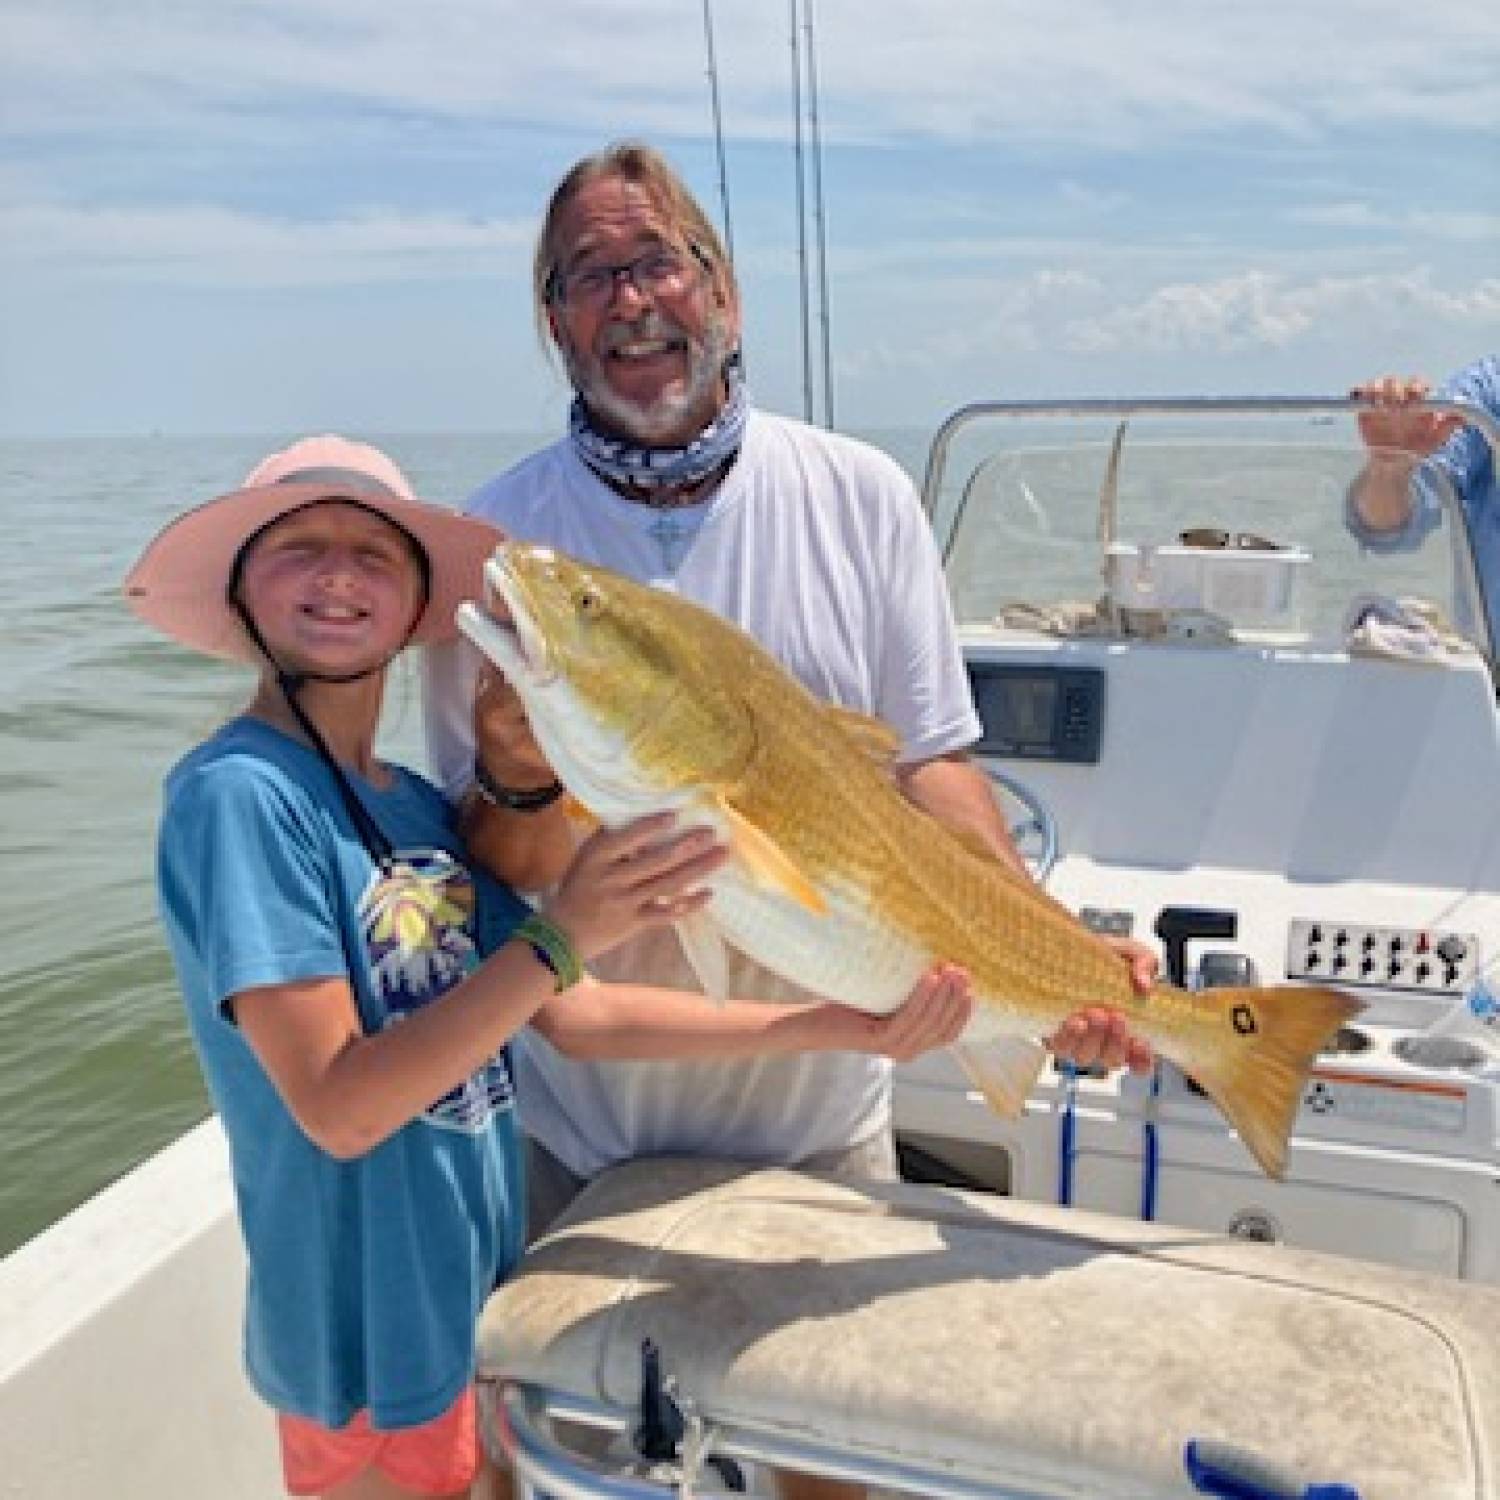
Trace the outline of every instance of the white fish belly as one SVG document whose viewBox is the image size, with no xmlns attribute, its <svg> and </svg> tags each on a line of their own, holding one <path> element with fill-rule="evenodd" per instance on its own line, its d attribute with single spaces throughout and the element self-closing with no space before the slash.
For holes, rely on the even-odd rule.
<svg viewBox="0 0 1500 1500">
<path fill-rule="evenodd" d="M 765 966 L 813 993 L 874 1014 L 886 1014 L 900 1007 L 932 959 L 913 943 L 873 917 L 857 890 L 821 891 L 829 906 L 825 913 L 812 912 L 780 892 L 760 884 L 739 867 L 732 866 L 709 881 L 714 894 L 709 911 L 727 942 Z"/>
<path fill-rule="evenodd" d="M 831 881 L 820 893 L 828 904 L 825 913 L 812 912 L 777 888 L 759 882 L 737 859 L 708 880 L 714 896 L 708 911 L 726 942 L 758 963 L 812 993 L 877 1015 L 898 1009 L 933 959 L 871 912 L 863 891 L 856 884 Z M 694 788 L 659 789 L 642 773 L 619 736 L 591 722 L 565 690 L 548 714 L 533 706 L 533 722 L 545 752 L 570 791 L 604 823 L 613 827 L 667 808 L 678 812 L 683 827 L 706 825 L 732 845 L 734 833 L 717 809 Z"/>
</svg>

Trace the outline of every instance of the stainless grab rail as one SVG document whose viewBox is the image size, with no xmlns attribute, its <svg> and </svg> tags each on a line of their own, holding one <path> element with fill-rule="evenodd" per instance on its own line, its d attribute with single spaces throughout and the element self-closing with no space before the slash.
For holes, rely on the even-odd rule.
<svg viewBox="0 0 1500 1500">
<path fill-rule="evenodd" d="M 632 1422 L 630 1413 L 526 1383 L 505 1381 L 481 1391 L 481 1408 L 486 1440 L 494 1453 L 505 1456 L 529 1492 L 565 1500 L 660 1500 L 666 1495 L 729 1496 L 719 1484 L 700 1484 L 701 1467 L 674 1480 L 661 1480 L 610 1471 L 599 1462 L 569 1451 L 547 1428 L 553 1419 L 622 1433 Z M 705 1460 L 709 1452 L 759 1464 L 942 1500 L 1067 1500 L 1065 1493 L 980 1484 L 940 1471 L 790 1438 L 784 1434 L 740 1426 L 709 1425 L 701 1455 Z"/>
</svg>

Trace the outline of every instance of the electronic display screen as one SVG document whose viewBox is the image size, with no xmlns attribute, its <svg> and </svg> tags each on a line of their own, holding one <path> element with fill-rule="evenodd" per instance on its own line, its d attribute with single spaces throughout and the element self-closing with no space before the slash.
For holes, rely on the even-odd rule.
<svg viewBox="0 0 1500 1500">
<path fill-rule="evenodd" d="M 1014 677 L 998 683 L 994 698 L 996 711 L 995 733 L 1002 739 L 1027 744 L 1044 744 L 1050 741 L 1054 732 L 1059 687 L 1055 680 Z"/>
<path fill-rule="evenodd" d="M 977 749 L 983 754 L 1023 758 L 1097 762 L 1102 733 L 1104 674 L 1099 669 L 1067 666 L 1027 667 L 1009 663 L 970 662 L 970 676 L 976 706 L 984 731 Z"/>
</svg>

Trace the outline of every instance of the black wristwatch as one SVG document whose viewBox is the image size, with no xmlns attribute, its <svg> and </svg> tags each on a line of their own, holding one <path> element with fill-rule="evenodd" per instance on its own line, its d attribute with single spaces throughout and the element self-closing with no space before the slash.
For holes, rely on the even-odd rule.
<svg viewBox="0 0 1500 1500">
<path fill-rule="evenodd" d="M 549 806 L 560 798 L 565 790 L 563 784 L 557 780 L 538 788 L 518 789 L 508 788 L 495 780 L 476 758 L 473 769 L 474 783 L 481 797 L 495 806 L 517 812 L 535 812 Z"/>
</svg>

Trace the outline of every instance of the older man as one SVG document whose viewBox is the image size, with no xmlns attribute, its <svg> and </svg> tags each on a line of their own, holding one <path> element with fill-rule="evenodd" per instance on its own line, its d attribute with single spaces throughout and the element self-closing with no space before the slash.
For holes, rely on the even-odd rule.
<svg viewBox="0 0 1500 1500">
<path fill-rule="evenodd" d="M 975 831 L 1003 860 L 1018 863 L 985 778 L 962 752 L 979 734 L 938 558 L 912 486 L 896 464 L 871 447 L 752 408 L 739 374 L 740 307 L 735 278 L 711 223 L 667 162 L 651 148 L 627 142 L 577 163 L 554 190 L 538 240 L 534 281 L 538 314 L 576 389 L 568 436 L 480 488 L 468 506 L 513 536 L 541 542 L 687 596 L 741 624 L 820 697 L 885 718 L 901 737 L 900 787 L 912 801 L 946 823 Z M 533 1148 L 534 1205 L 540 1228 L 583 1183 L 616 1161 L 647 1153 L 698 1153 L 888 1177 L 894 1174 L 889 1057 L 828 1052 L 684 1062 L 578 1062 L 531 1036 L 517 1050 L 518 1093 Z M 453 793 L 465 794 L 472 844 L 514 884 L 535 888 L 552 880 L 573 845 L 553 781 L 508 690 L 489 682 L 480 693 L 481 756 L 476 760 L 471 714 L 478 665 L 459 651 L 430 661 L 426 720 L 436 769 Z M 1150 1050 L 1126 1034 L 1121 1017 L 1096 1010 L 1073 1017 L 1053 1043 L 1077 1061 L 1146 1066 Z M 611 978 L 699 988 L 670 931 L 610 956 L 598 969 Z M 738 958 L 732 991 L 771 999 L 808 998 L 775 976 Z M 1136 944 L 1125 953 L 1142 987 L 1154 972 L 1154 957 Z M 927 1026 L 911 1050 L 948 1039 Z"/>
</svg>

